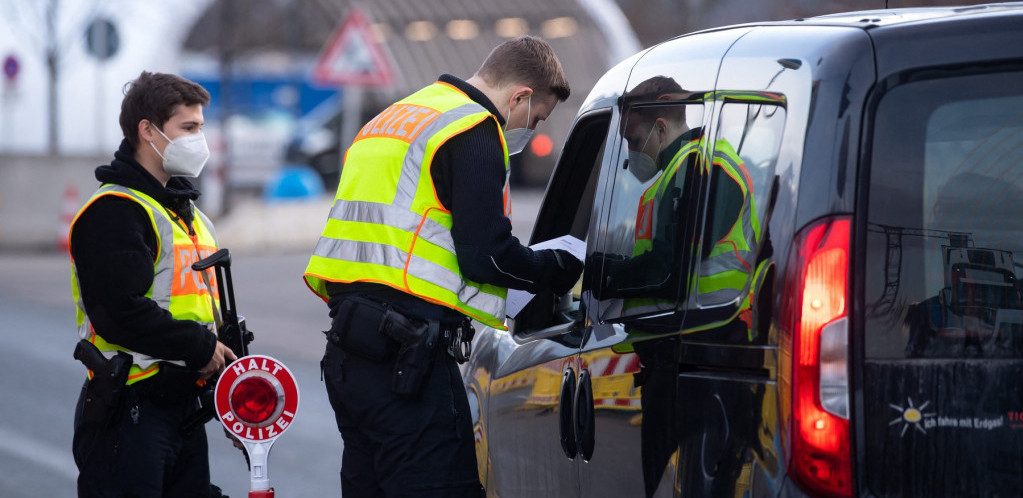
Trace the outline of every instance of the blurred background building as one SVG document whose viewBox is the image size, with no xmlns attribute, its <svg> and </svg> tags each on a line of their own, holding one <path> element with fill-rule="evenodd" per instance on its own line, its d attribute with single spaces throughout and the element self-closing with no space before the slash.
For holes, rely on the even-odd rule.
<svg viewBox="0 0 1023 498">
<path fill-rule="evenodd" d="M 214 153 L 202 177 L 203 207 L 214 216 L 225 214 L 242 199 L 263 196 L 280 183 L 282 171 L 306 171 L 326 196 L 332 192 L 340 169 L 340 155 L 353 133 L 350 123 L 363 123 L 391 102 L 431 82 L 444 71 L 467 79 L 499 41 L 524 34 L 539 35 L 550 41 L 561 58 L 574 92 L 540 128 L 533 142 L 513 169 L 513 182 L 524 189 L 544 186 L 579 106 L 598 77 L 616 62 L 654 43 L 686 32 L 742 22 L 789 19 L 844 11 L 884 8 L 886 0 L 373 0 L 358 5 L 369 19 L 369 29 L 395 75 L 389 85 L 357 89 L 358 106 L 345 105 L 345 89 L 315 82 L 311 72 L 353 2 L 346 0 L 184 0 L 166 1 L 98 0 L 0 0 L 0 181 L 0 246 L 32 246 L 51 241 L 60 228 L 46 228 L 36 217 L 63 224 L 70 205 L 78 204 L 95 186 L 91 169 L 107 161 L 122 138 L 117 120 L 123 85 L 144 70 L 179 73 L 206 86 L 213 98 L 206 111 L 206 133 Z M 978 4 L 971 0 L 887 0 L 890 7 Z"/>
</svg>

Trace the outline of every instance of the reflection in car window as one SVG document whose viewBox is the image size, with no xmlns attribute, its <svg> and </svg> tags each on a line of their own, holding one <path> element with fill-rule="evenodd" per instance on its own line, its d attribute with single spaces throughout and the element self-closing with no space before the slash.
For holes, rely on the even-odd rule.
<svg viewBox="0 0 1023 498">
<path fill-rule="evenodd" d="M 684 246 L 680 231 L 688 199 L 683 195 L 689 187 L 689 177 L 697 172 L 700 156 L 704 107 L 702 103 L 659 103 L 639 102 L 624 109 L 620 131 L 624 140 L 618 159 L 610 201 L 608 222 L 602 234 L 602 252 L 597 255 L 603 274 L 598 292 L 602 302 L 601 319 L 639 316 L 675 309 L 681 284 L 681 251 Z M 671 93 L 668 89 L 674 82 L 668 78 L 659 77 L 650 81 L 656 86 L 669 86 L 649 92 L 655 100 Z M 648 90 L 643 84 L 636 88 L 640 92 Z"/>
<path fill-rule="evenodd" d="M 1023 91 L 1018 83 L 1021 73 L 1001 73 L 922 81 L 896 87 L 882 99 L 876 113 L 870 176 L 868 247 L 866 263 L 866 351 L 869 358 L 904 358 L 1023 357 L 1023 311 L 1018 274 L 1023 254 L 1023 192 Z"/>
<path fill-rule="evenodd" d="M 726 103 L 722 109 L 710 176 L 711 180 L 707 209 L 707 217 L 702 241 L 700 266 L 696 283 L 698 291 L 697 301 L 701 307 L 736 302 L 745 310 L 749 310 L 749 283 L 758 270 L 758 255 L 764 228 L 761 223 L 765 216 L 768 196 L 774 175 L 774 169 L 780 147 L 785 117 L 785 108 L 777 105 Z"/>
</svg>

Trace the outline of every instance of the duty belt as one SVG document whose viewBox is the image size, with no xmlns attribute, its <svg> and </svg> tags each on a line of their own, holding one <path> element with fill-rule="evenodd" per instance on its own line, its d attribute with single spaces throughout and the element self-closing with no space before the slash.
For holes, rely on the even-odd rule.
<svg viewBox="0 0 1023 498">
<path fill-rule="evenodd" d="M 447 341 L 447 351 L 459 364 L 464 363 L 468 360 L 471 354 L 472 342 L 475 332 L 470 319 L 466 316 L 462 321 L 450 328 L 443 330 L 444 337 Z"/>
</svg>

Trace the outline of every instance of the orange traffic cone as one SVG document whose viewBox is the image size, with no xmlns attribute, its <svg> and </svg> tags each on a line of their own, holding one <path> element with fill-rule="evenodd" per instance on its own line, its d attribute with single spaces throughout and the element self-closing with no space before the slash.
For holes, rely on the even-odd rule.
<svg viewBox="0 0 1023 498">
<path fill-rule="evenodd" d="M 60 222 L 58 228 L 58 247 L 65 252 L 69 252 L 69 234 L 71 225 L 79 207 L 78 191 L 74 184 L 67 184 L 64 192 L 60 217 Z"/>
</svg>

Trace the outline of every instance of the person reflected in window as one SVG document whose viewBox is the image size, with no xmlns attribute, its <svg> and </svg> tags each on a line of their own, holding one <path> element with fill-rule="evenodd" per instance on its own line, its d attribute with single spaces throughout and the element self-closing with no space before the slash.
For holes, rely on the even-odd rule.
<svg viewBox="0 0 1023 498">
<path fill-rule="evenodd" d="M 625 117 L 621 132 L 629 148 L 628 172 L 645 187 L 637 205 L 632 254 L 626 257 L 597 256 L 604 271 L 600 299 L 621 298 L 623 315 L 634 316 L 674 309 L 695 291 L 702 298 L 714 303 L 737 301 L 736 314 L 716 327 L 699 322 L 697 326 L 751 337 L 750 298 L 743 295 L 755 264 L 759 230 L 751 177 L 733 147 L 725 140 L 716 141 L 711 164 L 701 158 L 707 146 L 702 127 L 691 128 L 686 120 L 687 108 L 704 108 L 687 97 L 688 93 L 674 79 L 660 76 L 644 81 L 624 96 Z M 642 391 L 641 453 L 646 495 L 651 497 L 660 485 L 667 463 L 675 456 L 686 431 L 680 424 L 679 408 L 673 402 L 679 364 L 678 351 L 682 322 L 677 314 L 659 316 L 628 322 L 629 340 L 614 349 L 622 354 L 632 350 L 640 357 L 641 369 L 633 381 Z M 698 178 L 711 181 L 697 277 L 683 282 L 684 252 L 694 246 L 685 242 L 682 232 L 685 223 L 696 223 L 698 199 L 691 197 Z"/>
<path fill-rule="evenodd" d="M 624 96 L 627 112 L 620 131 L 629 148 L 627 171 L 646 187 L 637 205 L 633 249 L 630 257 L 602 257 L 605 277 L 601 291 L 601 298 L 625 298 L 624 311 L 628 314 L 642 313 L 647 308 L 654 310 L 673 305 L 678 289 L 677 268 L 680 261 L 678 239 L 679 211 L 687 170 L 694 167 L 699 153 L 702 128 L 690 128 L 686 121 L 686 105 L 668 103 L 682 98 L 686 93 L 673 78 L 658 76 L 642 82 Z M 653 105 L 631 105 L 649 102 Z"/>
<path fill-rule="evenodd" d="M 686 119 L 686 105 L 668 103 L 682 99 L 686 93 L 673 78 L 658 76 L 642 82 L 625 95 L 626 115 L 620 130 L 629 147 L 628 172 L 645 187 L 637 206 L 633 247 L 630 257 L 601 257 L 606 277 L 601 298 L 623 298 L 623 312 L 630 315 L 673 308 L 680 285 L 679 276 L 681 240 L 678 234 L 685 178 L 697 166 L 702 128 L 689 128 Z M 673 403 L 676 377 L 678 372 L 677 335 L 650 340 L 638 340 L 654 334 L 679 330 L 676 322 L 654 324 L 648 320 L 627 325 L 630 341 L 615 350 L 622 353 L 632 350 L 640 357 L 641 369 L 634 376 L 634 385 L 641 390 L 641 458 L 646 496 L 652 496 L 660 486 L 665 469 L 678 447 L 675 407 Z"/>
</svg>

